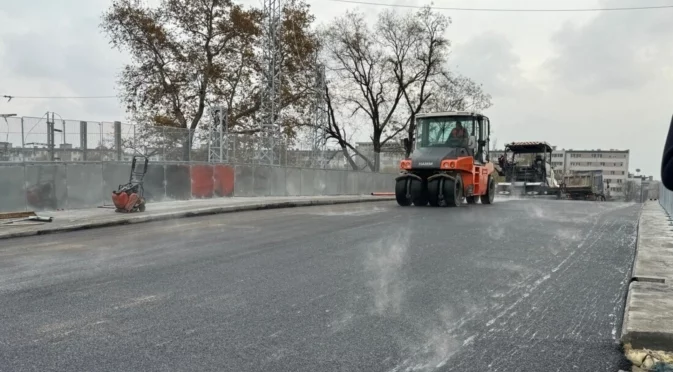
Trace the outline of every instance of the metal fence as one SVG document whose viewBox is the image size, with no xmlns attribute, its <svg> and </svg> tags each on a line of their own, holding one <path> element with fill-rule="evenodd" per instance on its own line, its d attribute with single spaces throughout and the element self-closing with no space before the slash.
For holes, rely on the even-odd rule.
<svg viewBox="0 0 673 372">
<path fill-rule="evenodd" d="M 379 191 L 392 191 L 395 174 L 287 167 L 236 165 L 201 163 L 154 162 L 149 164 L 145 178 L 144 188 L 148 201 L 160 201 L 183 200 L 232 196 L 305 196 L 328 195 L 359 195 Z M 87 208 L 111 204 L 111 192 L 129 180 L 130 162 L 35 162 L 7 163 L 0 163 L 0 212 L 30 210 L 50 210 Z"/>
<path fill-rule="evenodd" d="M 669 190 L 661 183 L 659 185 L 659 191 L 657 197 L 661 206 L 664 208 L 669 216 L 673 216 L 673 192 Z"/>
<path fill-rule="evenodd" d="M 64 161 L 69 162 L 92 161 L 129 161 L 134 154 L 148 156 L 151 161 L 190 162 L 201 162 L 208 161 L 208 136 L 207 125 L 194 131 L 182 128 L 178 128 L 138 125 L 116 122 L 100 122 L 56 119 L 50 124 L 46 114 L 43 118 L 27 117 L 11 117 L 0 119 L 0 162 Z M 279 166 L 331 169 L 351 169 L 350 165 L 340 149 L 313 150 L 309 134 L 301 133 L 294 139 L 280 138 L 276 140 L 276 152 L 279 158 L 274 164 Z M 229 133 L 224 137 L 222 162 L 233 164 L 258 164 L 261 141 L 259 133 Z M 387 154 L 382 171 L 394 171 L 396 167 L 390 165 L 397 163 L 404 155 L 400 154 Z M 365 156 L 374 159 L 373 152 L 361 149 Z M 357 159 L 358 164 L 366 171 L 364 161 Z M 50 138 L 50 130 L 54 137 Z"/>
</svg>

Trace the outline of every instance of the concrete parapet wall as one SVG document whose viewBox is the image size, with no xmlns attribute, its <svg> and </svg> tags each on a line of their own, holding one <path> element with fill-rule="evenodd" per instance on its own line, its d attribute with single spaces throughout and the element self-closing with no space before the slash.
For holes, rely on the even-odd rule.
<svg viewBox="0 0 673 372">
<path fill-rule="evenodd" d="M 393 190 L 395 174 L 348 171 L 344 170 L 317 169 L 253 165 L 235 165 L 189 162 L 150 162 L 144 182 L 145 195 L 149 202 L 237 196 L 311 196 L 334 195 L 360 195 Z M 130 162 L 35 162 L 31 163 L 0 163 L 0 212 L 55 210 L 87 208 L 111 204 L 110 193 L 120 185 L 128 182 L 130 173 Z"/>
</svg>

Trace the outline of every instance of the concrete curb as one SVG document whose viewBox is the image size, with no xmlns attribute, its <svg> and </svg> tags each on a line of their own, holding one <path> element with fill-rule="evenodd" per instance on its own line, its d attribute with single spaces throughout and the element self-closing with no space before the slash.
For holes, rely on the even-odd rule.
<svg viewBox="0 0 673 372">
<path fill-rule="evenodd" d="M 121 218 L 107 221 L 87 222 L 73 224 L 55 227 L 48 227 L 41 229 L 25 231 L 7 232 L 0 233 L 0 240 L 5 239 L 42 235 L 98 228 L 121 225 L 143 223 L 190 217 L 260 210 L 289 208 L 309 206 L 348 204 L 389 201 L 394 200 L 394 198 L 384 197 L 377 197 L 376 199 L 359 197 L 354 198 L 301 200 L 268 202 L 255 202 L 247 204 L 212 207 L 204 207 L 183 211 L 169 212 L 149 215 L 140 213 L 138 214 L 130 214 L 128 218 Z"/>
<path fill-rule="evenodd" d="M 671 288 L 667 279 L 657 277 L 662 271 L 656 271 L 658 267 L 653 267 L 651 262 L 653 237 L 667 239 L 671 235 L 654 232 L 659 216 L 654 217 L 655 221 L 652 220 L 652 209 L 646 211 L 645 202 L 640 210 L 636 231 L 636 244 L 633 264 L 631 269 L 624 307 L 623 318 L 620 333 L 620 339 L 625 356 L 633 365 L 632 371 L 651 371 L 658 368 L 673 368 L 673 332 L 671 332 L 671 318 L 658 317 L 663 314 L 671 311 L 670 304 L 667 300 L 671 297 Z M 653 323 L 657 323 L 659 328 L 653 327 Z"/>
<path fill-rule="evenodd" d="M 629 281 L 627 285 L 627 293 L 624 299 L 623 309 L 623 313 L 622 322 L 620 330 L 620 340 L 624 340 L 625 336 L 624 332 L 627 328 L 627 323 L 629 307 L 632 291 L 632 285 L 635 279 L 634 276 L 637 263 L 640 232 L 640 224 L 645 203 L 643 203 L 639 211 L 638 217 L 638 221 L 636 225 L 636 244 L 631 269 L 629 273 Z"/>
</svg>

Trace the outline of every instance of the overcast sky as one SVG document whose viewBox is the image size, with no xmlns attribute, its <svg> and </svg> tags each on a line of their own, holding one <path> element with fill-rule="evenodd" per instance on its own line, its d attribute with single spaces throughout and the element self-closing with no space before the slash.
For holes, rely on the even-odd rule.
<svg viewBox="0 0 673 372">
<path fill-rule="evenodd" d="M 496 13 L 444 11 L 453 19 L 448 35 L 453 44 L 450 63 L 454 69 L 483 84 L 486 91 L 492 94 L 494 106 L 487 111 L 499 144 L 517 140 L 545 140 L 558 147 L 577 149 L 631 149 L 631 171 L 637 168 L 658 178 L 662 149 L 673 110 L 673 42 L 673 9 L 644 11 L 575 13 Z M 98 28 L 101 13 L 110 3 L 106 0 L 0 0 L 0 93 L 18 96 L 89 96 L 116 95 L 115 78 L 127 58 L 111 49 Z M 105 121 L 124 120 L 125 112 L 114 99 L 84 100 L 15 99 L 10 102 L 0 101 L 0 113 L 15 113 L 21 116 L 41 116 L 47 111 L 54 111 L 68 119 Z M 515 8 L 578 8 L 655 5 L 672 5 L 673 0 L 434 0 L 435 6 Z M 308 0 L 319 22 L 328 22 L 332 16 L 357 6 L 323 0 Z M 365 13 L 375 15 L 382 7 L 359 5 Z M 424 5 L 422 1 L 396 1 L 370 0 L 390 3 Z M 0 133 L 6 130 L 4 122 L 0 122 Z M 258 6 L 260 1 L 243 1 Z"/>
</svg>

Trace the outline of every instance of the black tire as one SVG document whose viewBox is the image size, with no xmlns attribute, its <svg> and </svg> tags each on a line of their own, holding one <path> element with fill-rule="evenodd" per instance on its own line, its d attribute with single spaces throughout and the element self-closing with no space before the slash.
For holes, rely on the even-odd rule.
<svg viewBox="0 0 673 372">
<path fill-rule="evenodd" d="M 486 194 L 482 195 L 481 195 L 480 199 L 482 204 L 492 204 L 494 200 L 495 196 L 495 187 L 496 189 L 495 181 L 492 176 L 488 175 L 487 186 L 487 190 Z"/>
<path fill-rule="evenodd" d="M 420 207 L 425 207 L 428 203 L 428 186 L 426 181 L 413 180 L 411 183 L 411 201 L 415 206 Z"/>
<path fill-rule="evenodd" d="M 439 179 L 435 179 L 427 182 L 427 198 L 430 205 L 435 207 L 439 206 Z"/>
<path fill-rule="evenodd" d="M 412 197 L 412 203 L 416 206 L 425 206 L 428 204 L 427 185 L 427 181 L 412 180 L 410 188 L 411 188 L 410 193 Z"/>
<path fill-rule="evenodd" d="M 467 196 L 465 197 L 467 204 L 476 204 L 477 198 L 477 196 Z"/>
<path fill-rule="evenodd" d="M 395 194 L 398 205 L 403 206 L 411 206 L 411 199 L 407 197 L 407 189 L 406 191 L 407 179 L 401 179 L 396 181 L 395 190 Z"/>
<path fill-rule="evenodd" d="M 451 207 L 456 207 L 461 205 L 463 197 L 463 189 L 462 180 L 460 176 L 456 176 L 455 180 L 448 179 L 444 179 L 444 185 L 443 189 L 444 199 L 446 206 Z"/>
</svg>

